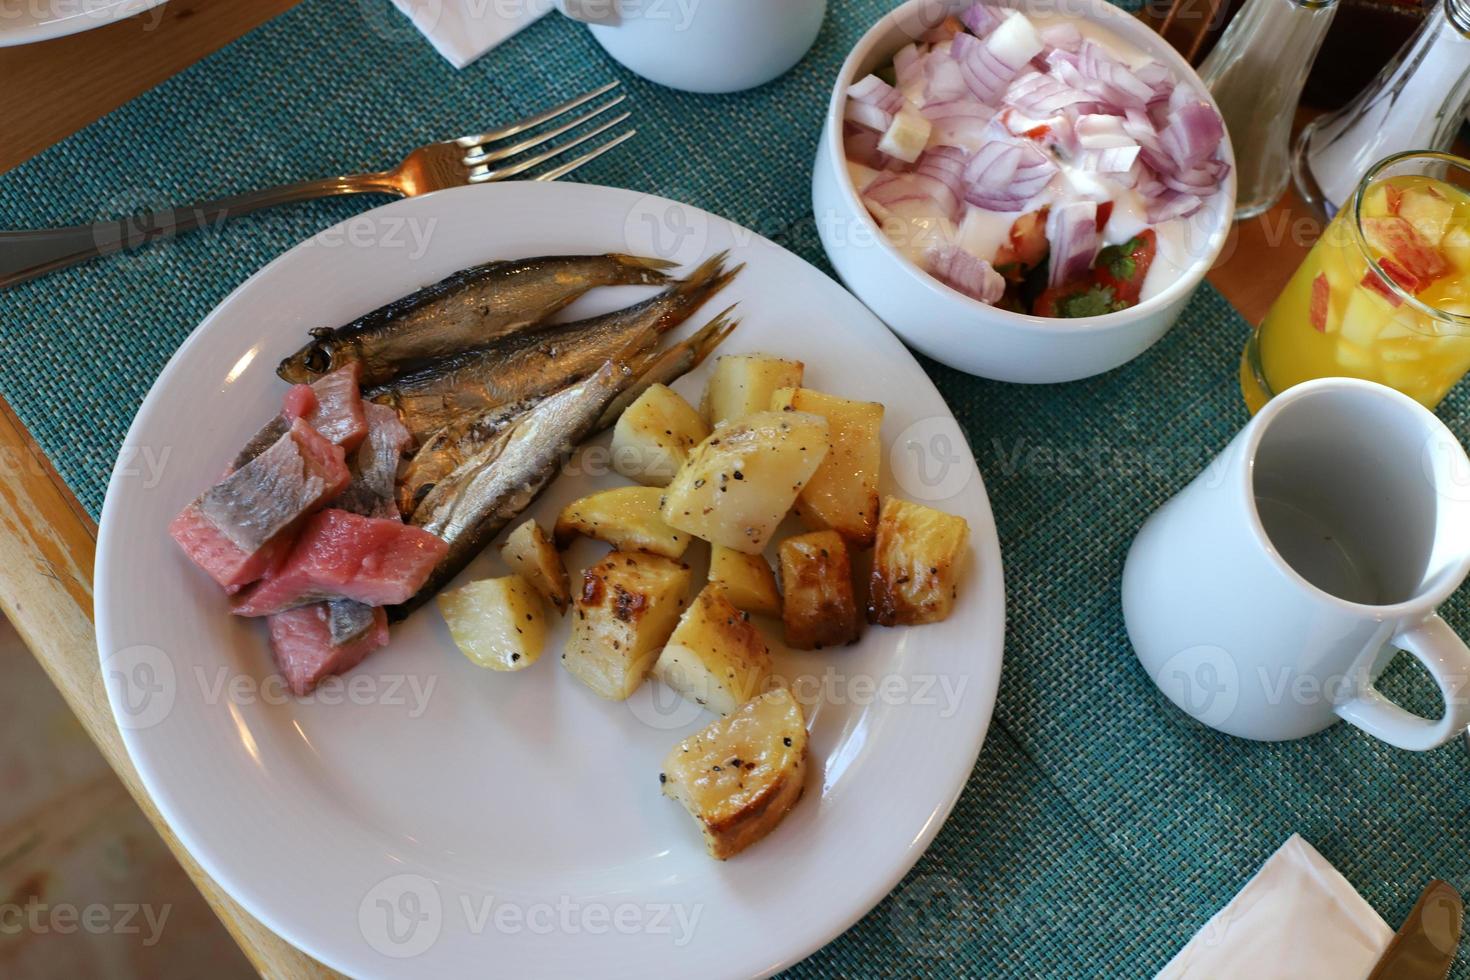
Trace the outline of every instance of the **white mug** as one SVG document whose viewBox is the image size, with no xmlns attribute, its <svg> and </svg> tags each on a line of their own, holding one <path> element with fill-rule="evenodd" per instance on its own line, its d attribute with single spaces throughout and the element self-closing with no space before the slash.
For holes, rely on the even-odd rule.
<svg viewBox="0 0 1470 980">
<path fill-rule="evenodd" d="M 1367 381 L 1331 377 L 1302 383 L 1273 398 L 1200 476 L 1147 520 L 1130 549 L 1123 574 L 1122 603 L 1129 637 L 1148 675 L 1175 704 L 1207 726 L 1257 741 L 1300 738 L 1343 719 L 1400 749 L 1425 750 L 1443 744 L 1470 725 L 1470 650 L 1435 612 L 1470 572 L 1470 462 L 1456 437 L 1430 412 L 1403 394 Z M 1417 657 L 1438 686 L 1447 707 L 1440 719 L 1423 718 L 1391 702 L 1374 687 L 1376 679 L 1399 649 Z"/>
<path fill-rule="evenodd" d="M 587 23 L 596 41 L 617 61 L 639 75 L 661 85 L 697 93 L 729 93 L 762 85 L 791 69 L 814 44 L 825 14 L 827 0 L 556 0 L 558 8 L 568 16 Z"/>
</svg>

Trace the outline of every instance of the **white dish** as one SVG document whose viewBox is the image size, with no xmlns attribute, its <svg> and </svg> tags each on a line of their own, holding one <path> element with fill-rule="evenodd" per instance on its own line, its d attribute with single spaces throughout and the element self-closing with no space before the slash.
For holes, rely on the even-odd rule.
<svg viewBox="0 0 1470 980">
<path fill-rule="evenodd" d="M 588 23 L 592 36 L 611 57 L 630 70 L 658 84 L 695 93 L 733 93 L 765 84 L 790 70 L 810 49 L 820 30 L 827 7 L 827 0 L 699 0 L 693 3 L 649 3 L 644 0 L 557 0 L 557 6 L 568 16 Z"/>
<path fill-rule="evenodd" d="M 1168 331 L 1224 247 L 1231 225 L 1235 196 L 1234 158 L 1227 137 L 1222 143 L 1222 159 L 1232 167 L 1224 187 L 1190 221 L 1191 235 L 1198 238 L 1197 257 L 1177 282 L 1136 306 L 1115 313 L 1084 319 L 1053 319 L 1009 312 L 981 302 L 948 287 L 908 260 L 889 242 L 860 199 L 848 174 L 842 138 L 842 121 L 848 86 L 891 61 L 896 50 L 914 39 L 943 12 L 968 9 L 973 0 L 909 0 L 887 14 L 857 43 L 836 79 L 814 167 L 813 206 L 818 231 L 831 264 L 853 292 L 912 347 L 949 366 L 992 380 L 1026 383 L 1049 383 L 1076 380 L 1114 369 L 1142 353 Z M 1140 21 L 1105 0 L 1030 0 L 1011 5 L 1024 12 L 1063 14 L 1097 24 L 1168 67 L 1177 78 L 1195 86 L 1205 99 L 1211 98 L 1190 66 L 1158 35 Z"/>
<path fill-rule="evenodd" d="M 728 221 L 659 198 L 586 185 L 529 183 L 457 189 L 389 205 L 333 228 L 275 260 L 234 292 L 198 328 L 164 369 L 134 421 L 104 505 L 96 568 L 97 631 L 108 692 L 130 754 L 159 809 L 203 867 L 255 916 L 302 949 L 351 976 L 501 975 L 754 977 L 791 965 L 840 933 L 891 891 L 938 831 L 971 771 L 992 712 L 1001 666 L 1005 598 L 998 541 L 982 482 L 958 425 L 914 359 L 857 301 L 800 259 Z M 392 643 L 347 676 L 340 703 L 297 703 L 259 687 L 272 671 L 262 626 L 230 617 L 222 594 L 175 549 L 165 525 L 271 413 L 285 389 L 272 369 L 314 326 L 335 325 L 468 265 L 495 257 L 615 250 L 664 255 L 686 263 L 725 248 L 748 268 L 697 322 L 739 299 L 744 323 L 726 344 L 730 352 L 766 349 L 807 360 L 811 385 L 887 403 L 885 489 L 964 515 L 972 529 L 972 560 L 951 620 L 915 629 L 868 629 L 858 646 L 780 660 L 786 670 L 837 671 L 843 680 L 809 717 L 814 739 L 807 796 L 770 838 L 725 865 L 708 859 L 688 815 L 658 792 L 659 762 L 677 740 L 711 720 L 650 683 L 628 704 L 601 703 L 557 665 L 565 624 L 554 629 L 545 662 L 514 676 L 478 670 L 456 651 L 432 607 L 396 628 Z M 531 512 L 545 523 L 572 497 L 623 481 L 580 466 L 560 478 Z M 567 315 L 629 303 L 643 290 L 595 293 Z M 652 923 L 660 908 L 699 918 L 683 945 L 677 914 Z M 596 917 L 617 913 L 642 925 L 626 936 Z M 580 570 L 600 552 L 584 541 L 567 562 Z M 676 386 L 697 394 L 710 365 Z M 490 574 L 500 559 L 487 554 L 467 574 Z M 888 685 L 886 695 L 864 690 L 862 677 Z M 521 924 L 496 923 L 503 902 Z"/>
<path fill-rule="evenodd" d="M 28 0 L 23 3 L 7 4 L 0 8 L 0 47 L 20 45 L 66 36 L 106 25 L 160 6 L 166 0 Z"/>
</svg>

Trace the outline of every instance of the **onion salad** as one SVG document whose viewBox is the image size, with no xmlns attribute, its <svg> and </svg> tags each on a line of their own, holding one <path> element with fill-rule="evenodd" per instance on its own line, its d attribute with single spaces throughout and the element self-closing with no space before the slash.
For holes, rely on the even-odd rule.
<svg viewBox="0 0 1470 980">
<path fill-rule="evenodd" d="M 863 202 L 895 247 L 938 280 L 976 300 L 1018 312 L 1057 317 L 1093 316 L 1127 308 L 1164 289 L 1192 263 L 1190 220 L 1218 192 L 1230 169 L 1220 157 L 1225 128 L 1217 111 L 1194 86 L 1176 79 L 1168 69 L 1096 24 L 977 3 L 897 52 L 890 67 L 856 81 L 848 89 L 843 132 L 849 174 Z"/>
</svg>

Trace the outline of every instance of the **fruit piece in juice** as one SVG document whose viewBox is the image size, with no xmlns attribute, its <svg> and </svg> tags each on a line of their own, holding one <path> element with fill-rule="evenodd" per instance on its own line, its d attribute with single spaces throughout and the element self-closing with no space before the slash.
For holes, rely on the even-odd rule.
<svg viewBox="0 0 1470 980">
<path fill-rule="evenodd" d="M 1470 225 L 1457 225 L 1449 230 L 1441 240 L 1440 247 L 1449 262 L 1456 267 L 1457 274 L 1462 277 L 1470 276 Z"/>
<path fill-rule="evenodd" d="M 1428 244 L 1435 247 L 1439 246 L 1454 216 L 1454 204 L 1429 185 L 1422 185 L 1403 188 L 1400 204 L 1395 214 L 1407 221 Z"/>
<path fill-rule="evenodd" d="M 1384 271 L 1410 292 L 1417 292 L 1450 271 L 1450 266 L 1443 253 L 1424 239 L 1408 221 L 1401 217 L 1365 218 L 1361 222 L 1365 237 Z"/>
<path fill-rule="evenodd" d="M 1340 329 L 1342 339 L 1346 342 L 1366 347 L 1372 345 L 1392 319 L 1392 309 L 1377 293 L 1364 289 L 1354 289 L 1349 293 Z"/>
<path fill-rule="evenodd" d="M 1326 332 L 1331 296 L 1331 287 L 1325 274 L 1319 273 L 1312 282 L 1309 314 L 1309 318 L 1313 327 L 1320 332 Z"/>
<path fill-rule="evenodd" d="M 1364 347 L 1343 339 L 1337 345 L 1336 352 L 1339 365 L 1346 370 L 1360 374 L 1374 368 L 1375 360 L 1371 351 Z"/>
</svg>

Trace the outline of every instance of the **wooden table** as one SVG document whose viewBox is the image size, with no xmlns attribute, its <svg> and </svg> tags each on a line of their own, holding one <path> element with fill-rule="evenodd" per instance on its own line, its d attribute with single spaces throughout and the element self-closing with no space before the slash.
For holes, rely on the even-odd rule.
<svg viewBox="0 0 1470 980">
<path fill-rule="evenodd" d="M 5 403 L 0 401 L 0 576 L 0 610 L 10 619 L 125 785 L 257 969 L 268 977 L 334 977 L 338 975 L 295 949 L 250 916 L 212 881 L 181 846 L 148 797 L 126 752 L 101 683 L 93 624 L 92 573 L 97 527 Z M 4 120 L 4 141 L 0 148 L 0 173 L 12 168 L 289 7 L 298 0 L 173 0 L 155 11 L 90 32 L 18 48 L 0 49 L 0 120 Z M 1259 322 L 1318 232 L 1292 193 L 1285 200 L 1262 217 L 1237 227 L 1211 280 L 1249 322 Z"/>
</svg>

